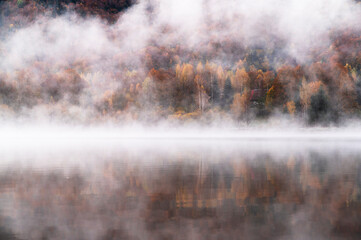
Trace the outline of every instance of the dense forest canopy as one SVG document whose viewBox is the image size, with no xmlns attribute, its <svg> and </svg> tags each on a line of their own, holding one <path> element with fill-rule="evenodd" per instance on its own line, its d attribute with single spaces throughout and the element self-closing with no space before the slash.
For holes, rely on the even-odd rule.
<svg viewBox="0 0 361 240">
<path fill-rule="evenodd" d="M 359 117 L 361 106 L 361 29 L 358 24 L 361 19 L 361 5 L 351 0 L 335 1 L 292 1 L 282 6 L 280 0 L 265 1 L 257 4 L 251 1 L 226 1 L 221 4 L 216 1 L 140 1 L 120 0 L 116 1 L 66 0 L 15 0 L 2 2 L 0 6 L 0 114 L 3 118 L 48 116 L 70 121 L 92 122 L 103 121 L 139 121 L 156 122 L 163 120 L 174 122 L 195 121 L 205 123 L 221 120 L 247 123 L 277 115 L 283 115 L 290 119 L 299 119 L 309 124 L 337 123 L 348 117 Z"/>
</svg>

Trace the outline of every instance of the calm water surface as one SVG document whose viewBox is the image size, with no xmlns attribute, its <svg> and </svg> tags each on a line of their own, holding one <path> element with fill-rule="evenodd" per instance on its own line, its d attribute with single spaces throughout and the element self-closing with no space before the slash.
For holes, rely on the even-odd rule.
<svg viewBox="0 0 361 240">
<path fill-rule="evenodd" d="M 249 141 L 221 140 L 207 141 L 185 140 L 148 140 L 113 141 L 85 144 L 71 142 L 59 144 L 42 144 L 25 147 L 16 146 L 0 149 L 0 239 L 208 239 L 360 239 L 361 233 L 361 142 L 355 141 L 272 141 Z"/>
</svg>

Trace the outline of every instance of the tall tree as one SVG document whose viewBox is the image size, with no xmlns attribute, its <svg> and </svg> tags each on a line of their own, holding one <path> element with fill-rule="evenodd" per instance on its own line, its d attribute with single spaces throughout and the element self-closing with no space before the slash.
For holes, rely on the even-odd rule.
<svg viewBox="0 0 361 240">
<path fill-rule="evenodd" d="M 224 109 L 228 110 L 233 101 L 233 97 L 234 93 L 231 82 L 230 78 L 228 77 L 225 82 L 224 87 L 221 103 L 221 105 Z"/>
<path fill-rule="evenodd" d="M 210 100 L 212 104 L 217 105 L 219 104 L 221 99 L 220 96 L 220 91 L 219 87 L 218 82 L 212 75 L 211 77 L 211 89 Z"/>
<path fill-rule="evenodd" d="M 241 92 L 245 87 L 249 87 L 250 83 L 250 79 L 248 74 L 244 68 L 241 69 L 237 68 L 234 79 L 233 86 L 236 91 Z"/>
</svg>

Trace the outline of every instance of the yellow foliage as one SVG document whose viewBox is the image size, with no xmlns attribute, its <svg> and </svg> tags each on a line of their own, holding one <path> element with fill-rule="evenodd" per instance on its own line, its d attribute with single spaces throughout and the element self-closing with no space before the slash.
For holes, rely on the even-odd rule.
<svg viewBox="0 0 361 240">
<path fill-rule="evenodd" d="M 287 105 L 287 109 L 290 115 L 293 116 L 294 116 L 295 111 L 296 109 L 294 101 L 289 101 L 288 103 L 287 101 L 286 107 Z"/>
<path fill-rule="evenodd" d="M 226 74 L 225 74 L 223 69 L 222 66 L 218 66 L 217 71 L 217 77 L 219 86 L 222 88 L 224 87 L 224 85 L 226 78 Z"/>
<path fill-rule="evenodd" d="M 257 80 L 256 78 L 257 87 L 260 88 L 262 87 L 264 79 L 264 75 L 262 70 L 258 70 L 257 73 Z"/>
<path fill-rule="evenodd" d="M 198 74 L 202 74 L 203 72 L 203 66 L 202 62 L 199 62 L 196 69 L 197 73 Z"/>
<path fill-rule="evenodd" d="M 218 66 L 217 71 L 217 77 L 220 81 L 221 80 L 225 77 L 224 72 L 222 66 Z"/>
<path fill-rule="evenodd" d="M 150 90 L 151 85 L 152 83 L 152 79 L 148 77 L 146 77 L 142 84 L 142 90 L 143 88 L 146 93 L 148 90 Z"/>
<path fill-rule="evenodd" d="M 274 97 L 275 93 L 274 86 L 272 86 L 268 91 L 266 97 L 266 103 L 265 101 L 266 108 L 268 108 L 272 106 L 273 99 L 275 96 Z"/>
<path fill-rule="evenodd" d="M 195 112 L 185 113 L 185 112 L 181 110 L 176 112 L 173 114 L 168 116 L 170 117 L 167 118 L 171 119 L 186 120 L 195 119 L 199 117 L 200 115 L 200 113 L 199 112 Z"/>
<path fill-rule="evenodd" d="M 318 81 L 307 83 L 305 78 L 303 78 L 302 83 L 300 90 L 300 95 L 301 103 L 305 111 L 307 110 L 310 104 L 310 102 L 311 96 L 317 93 L 322 83 L 321 81 Z"/>
<path fill-rule="evenodd" d="M 204 67 L 204 71 L 208 72 L 212 74 L 215 74 L 217 70 L 217 66 L 213 63 L 210 63 L 207 61 Z"/>
<path fill-rule="evenodd" d="M 137 75 L 137 71 L 134 70 L 130 71 L 128 70 L 125 75 L 127 78 L 133 78 Z"/>
<path fill-rule="evenodd" d="M 177 64 L 176 67 L 176 76 L 179 80 L 181 76 L 181 73 L 182 69 L 180 64 Z"/>
<path fill-rule="evenodd" d="M 241 114 L 246 112 L 248 107 L 249 101 L 249 96 L 248 91 L 244 91 L 242 95 L 240 93 L 236 93 L 234 96 L 233 102 L 231 108 L 233 112 L 236 116 L 239 116 Z"/>
<path fill-rule="evenodd" d="M 241 106 L 241 95 L 240 93 L 236 93 L 234 96 L 233 102 L 231 108 L 233 112 L 236 116 L 240 114 L 241 110 L 240 112 Z"/>
<path fill-rule="evenodd" d="M 190 64 L 183 64 L 182 69 L 181 75 L 180 78 L 181 82 L 189 82 L 193 80 L 194 78 L 194 70 L 192 65 Z"/>
<path fill-rule="evenodd" d="M 250 78 L 248 74 L 245 69 L 246 68 L 239 69 L 237 68 L 234 79 L 232 85 L 233 88 L 237 91 L 241 91 L 243 88 L 248 87 L 248 86 L 250 82 Z"/>
</svg>

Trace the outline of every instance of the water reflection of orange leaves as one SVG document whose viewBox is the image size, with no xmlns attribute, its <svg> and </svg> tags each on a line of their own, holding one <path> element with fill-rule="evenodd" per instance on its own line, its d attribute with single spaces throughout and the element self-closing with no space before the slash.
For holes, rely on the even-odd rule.
<svg viewBox="0 0 361 240">
<path fill-rule="evenodd" d="M 236 191 L 236 199 L 239 200 L 245 200 L 249 195 L 249 190 L 247 185 L 243 183 L 241 183 L 238 187 Z"/>
<path fill-rule="evenodd" d="M 205 202 L 206 209 L 207 208 L 216 208 L 217 206 L 217 200 L 215 199 L 207 199 Z"/>
<path fill-rule="evenodd" d="M 193 197 L 194 197 L 192 193 L 187 191 L 187 189 L 183 188 L 182 188 L 178 190 L 176 194 L 176 203 L 178 208 L 181 207 L 192 207 L 193 205 Z"/>
<path fill-rule="evenodd" d="M 316 189 L 320 189 L 321 188 L 321 184 L 319 179 L 317 176 L 313 175 L 308 165 L 304 165 L 302 168 L 300 175 L 300 181 L 304 191 L 308 188 L 308 187 Z"/>
</svg>

